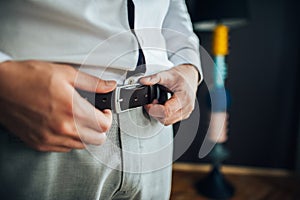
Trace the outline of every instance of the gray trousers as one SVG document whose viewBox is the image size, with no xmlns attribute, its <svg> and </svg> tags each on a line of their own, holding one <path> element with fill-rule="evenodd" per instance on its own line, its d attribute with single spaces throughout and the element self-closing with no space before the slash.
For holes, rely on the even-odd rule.
<svg viewBox="0 0 300 200">
<path fill-rule="evenodd" d="M 71 200 L 82 199 L 86 200 L 111 199 L 153 199 L 157 200 L 169 199 L 171 182 L 172 144 L 172 140 L 173 136 L 171 127 L 164 127 L 160 123 L 144 114 L 141 108 L 119 114 L 114 116 L 113 125 L 107 136 L 108 137 L 106 143 L 100 146 L 89 146 L 84 150 L 73 150 L 69 153 L 39 152 L 28 147 L 3 128 L 0 128 L 0 199 L 45 200 Z"/>
</svg>

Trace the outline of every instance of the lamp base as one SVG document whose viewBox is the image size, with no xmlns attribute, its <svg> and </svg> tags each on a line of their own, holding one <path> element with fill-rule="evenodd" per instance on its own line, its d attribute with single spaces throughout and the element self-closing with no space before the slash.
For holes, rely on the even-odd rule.
<svg viewBox="0 0 300 200">
<path fill-rule="evenodd" d="M 209 173 L 207 177 L 197 183 L 196 182 L 196 187 L 199 193 L 209 198 L 216 199 L 227 199 L 233 196 L 234 194 L 234 187 L 227 181 L 218 168 L 214 166 L 212 171 Z"/>
</svg>

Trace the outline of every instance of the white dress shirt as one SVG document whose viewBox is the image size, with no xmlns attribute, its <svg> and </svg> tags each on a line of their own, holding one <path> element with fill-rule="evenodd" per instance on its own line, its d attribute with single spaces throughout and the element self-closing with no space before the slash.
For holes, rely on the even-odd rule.
<svg viewBox="0 0 300 200">
<path fill-rule="evenodd" d="M 146 75 L 153 74 L 180 64 L 187 63 L 193 64 L 201 71 L 198 47 L 199 42 L 193 31 L 189 16 L 185 5 L 184 0 L 133 0 L 135 7 L 135 36 L 130 30 L 127 14 L 127 0 L 121 0 L 29 0 L 23 1 L 12 0 L 0 2 L 0 62 L 10 59 L 17 60 L 25 60 L 32 59 L 56 62 L 71 63 L 79 65 L 83 64 L 90 73 L 105 79 L 115 79 L 122 82 L 124 71 L 129 70 L 134 70 L 138 57 L 138 42 L 143 50 L 147 66 Z"/>
</svg>

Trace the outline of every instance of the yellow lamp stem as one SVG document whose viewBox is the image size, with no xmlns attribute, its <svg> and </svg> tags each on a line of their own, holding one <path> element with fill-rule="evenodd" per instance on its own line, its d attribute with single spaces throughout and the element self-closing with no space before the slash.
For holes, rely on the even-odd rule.
<svg viewBox="0 0 300 200">
<path fill-rule="evenodd" d="M 227 26 L 220 24 L 216 26 L 213 33 L 212 51 L 212 52 L 214 56 L 224 56 L 228 54 L 228 34 L 229 30 Z"/>
</svg>

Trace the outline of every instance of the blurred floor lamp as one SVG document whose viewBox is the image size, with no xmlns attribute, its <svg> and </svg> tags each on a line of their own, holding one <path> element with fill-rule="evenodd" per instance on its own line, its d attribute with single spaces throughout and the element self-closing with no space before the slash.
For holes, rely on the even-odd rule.
<svg viewBox="0 0 300 200">
<path fill-rule="evenodd" d="M 246 22 L 248 15 L 247 4 L 246 0 L 196 0 L 192 1 L 187 1 L 188 6 L 190 2 L 191 16 L 195 31 L 209 31 L 213 32 L 212 53 L 214 57 L 214 62 L 215 62 L 213 75 L 214 81 L 214 87 L 210 92 L 218 102 L 216 102 L 217 108 L 211 112 L 211 126 L 208 133 L 210 140 L 216 144 L 208 156 L 212 163 L 212 171 L 204 179 L 199 181 L 196 185 L 198 191 L 209 198 L 220 199 L 230 198 L 234 193 L 234 187 L 225 179 L 220 170 L 221 164 L 229 155 L 228 151 L 223 144 L 227 141 L 227 137 L 228 115 L 227 111 L 229 104 L 219 103 L 218 98 L 224 89 L 226 90 L 227 98 L 227 102 L 229 102 L 229 94 L 225 87 L 224 81 L 225 82 L 227 75 L 227 71 L 225 59 L 228 54 L 228 37 L 229 29 L 237 28 L 246 24 Z M 227 120 L 225 124 L 220 124 L 224 120 L 217 120 L 225 117 Z"/>
</svg>

